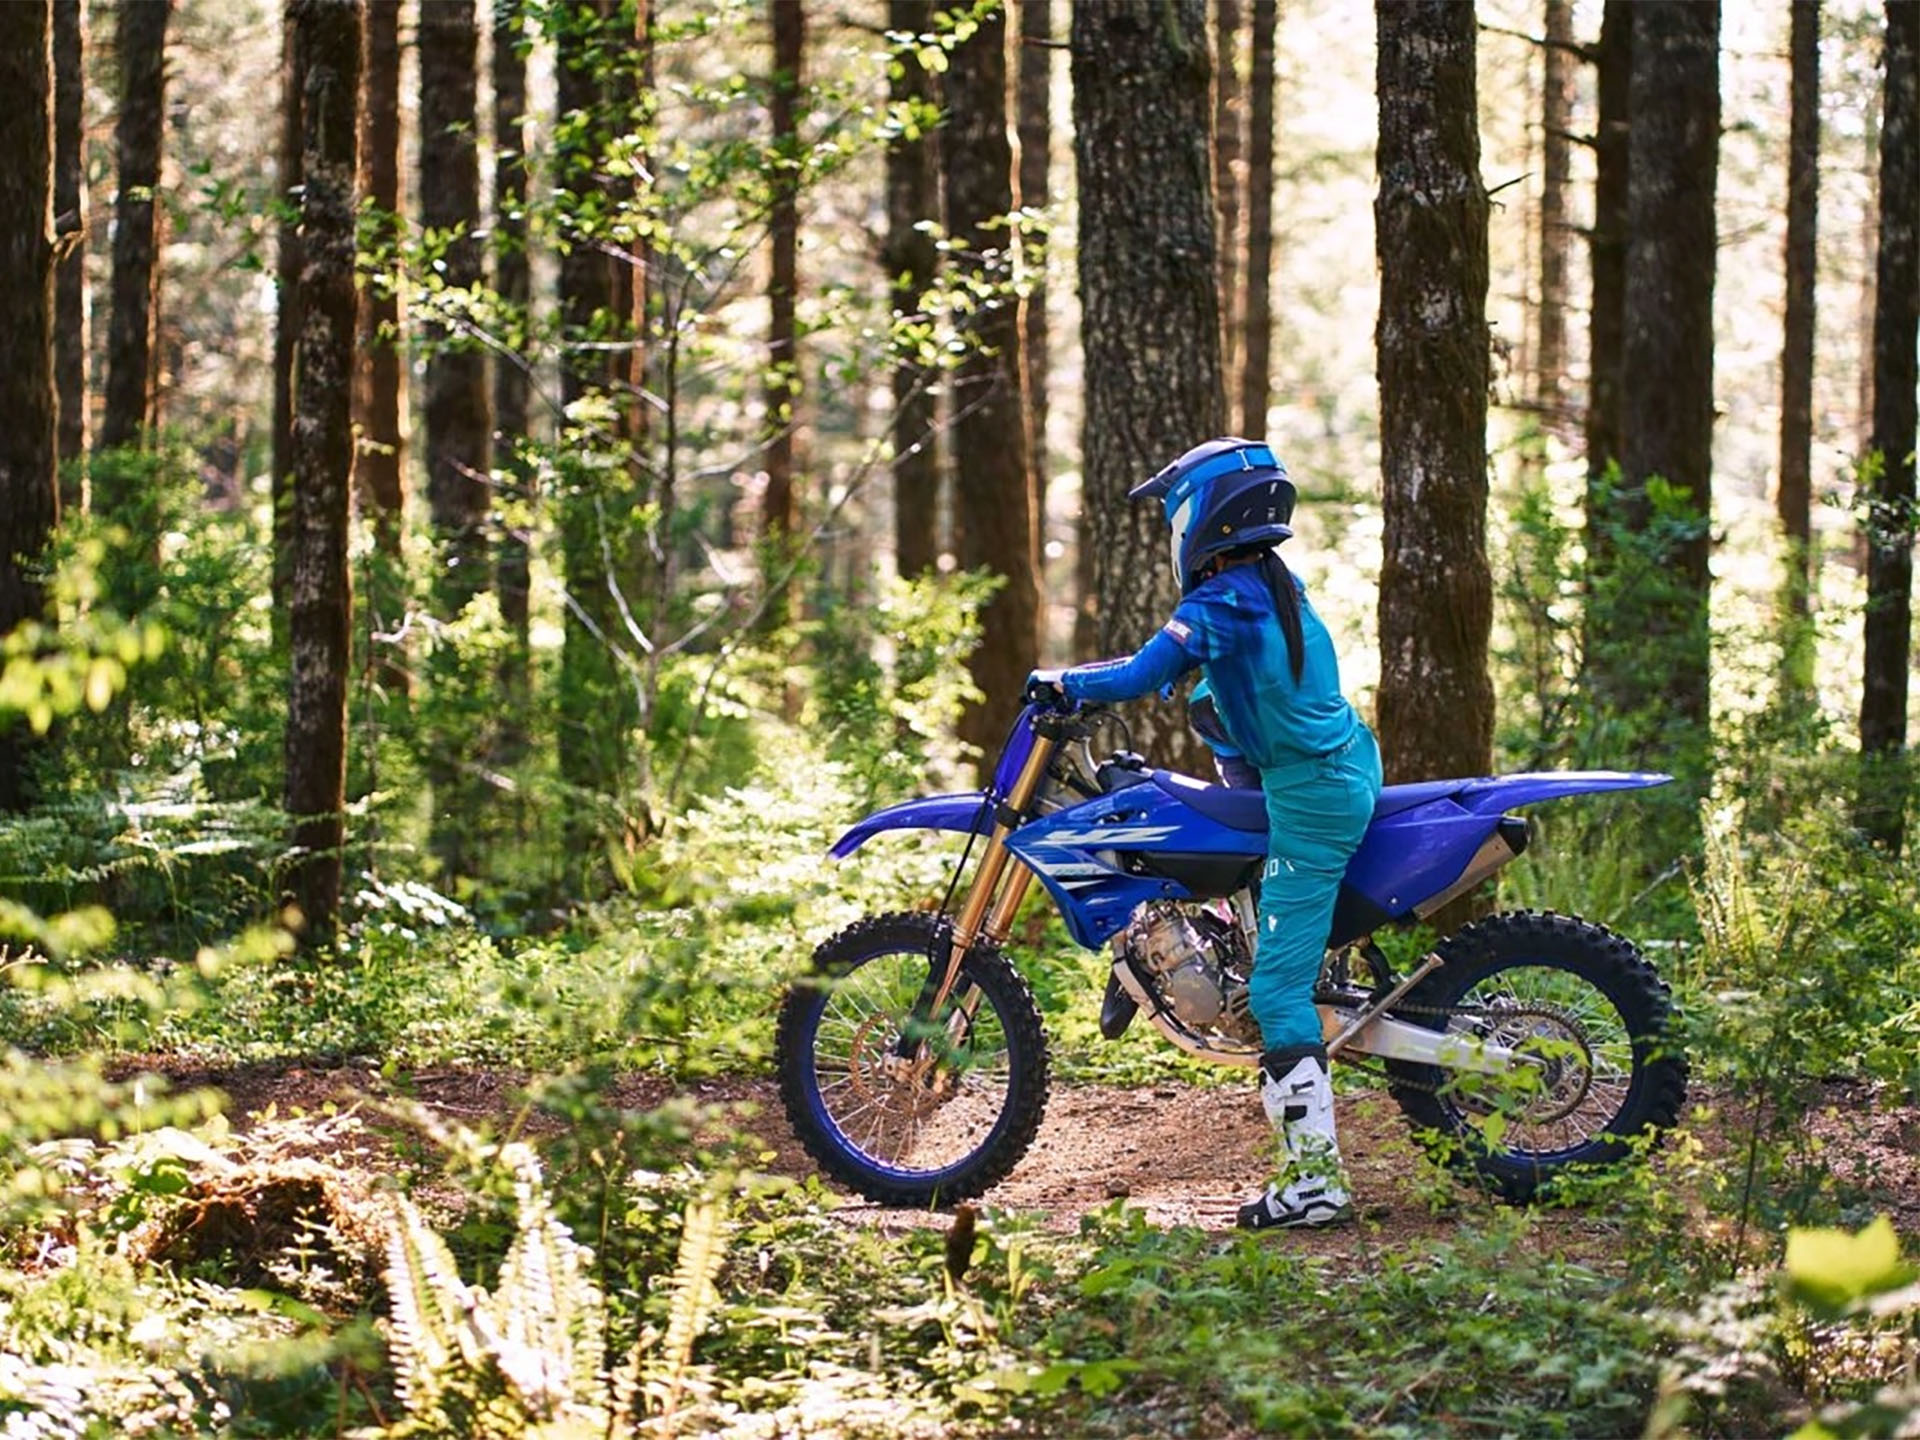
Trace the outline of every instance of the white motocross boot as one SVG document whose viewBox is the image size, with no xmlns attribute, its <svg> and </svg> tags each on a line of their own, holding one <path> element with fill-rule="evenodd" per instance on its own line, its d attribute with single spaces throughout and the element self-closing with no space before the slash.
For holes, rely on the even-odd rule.
<svg viewBox="0 0 1920 1440">
<path fill-rule="evenodd" d="M 1261 1060 L 1261 1094 L 1265 1111 L 1280 1141 L 1281 1170 L 1262 1195 L 1239 1207 L 1238 1222 L 1241 1228 L 1283 1228 L 1337 1224 L 1352 1219 L 1352 1205 L 1344 1183 L 1336 1137 L 1333 1098 L 1325 1047 L 1315 1044 L 1266 1051 Z"/>
</svg>

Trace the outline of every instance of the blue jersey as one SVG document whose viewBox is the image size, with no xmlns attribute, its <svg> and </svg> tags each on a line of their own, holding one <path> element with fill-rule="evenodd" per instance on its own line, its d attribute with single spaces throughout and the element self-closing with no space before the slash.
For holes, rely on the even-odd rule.
<svg viewBox="0 0 1920 1440">
<path fill-rule="evenodd" d="M 1295 680 L 1284 633 L 1261 566 L 1241 565 L 1227 568 L 1200 584 L 1184 598 L 1165 627 L 1133 657 L 1070 669 L 1062 677 L 1062 686 L 1071 698 L 1102 703 L 1141 697 L 1200 665 L 1227 734 L 1245 759 L 1264 772 L 1335 751 L 1351 739 L 1360 722 L 1340 690 L 1337 658 L 1329 635 L 1296 578 L 1305 653 L 1299 679 Z"/>
</svg>

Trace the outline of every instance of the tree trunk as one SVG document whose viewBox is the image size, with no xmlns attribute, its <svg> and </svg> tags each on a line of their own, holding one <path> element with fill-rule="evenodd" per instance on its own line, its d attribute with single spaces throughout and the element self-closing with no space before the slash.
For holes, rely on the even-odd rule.
<svg viewBox="0 0 1920 1440">
<path fill-rule="evenodd" d="M 630 769 L 630 736 L 639 719 L 630 673 L 622 662 L 624 628 L 612 594 L 620 579 L 610 557 L 625 553 L 626 500 L 611 468 L 563 464 L 558 502 L 562 573 L 568 597 L 560 675 L 557 750 L 562 779 L 588 795 L 625 797 Z M 614 7 L 605 0 L 577 0 L 557 8 L 556 94 L 559 117 L 581 116 L 577 129 L 562 130 L 555 147 L 556 186 L 563 215 L 578 216 L 599 206 L 611 183 L 600 165 L 609 105 L 597 67 L 621 40 L 616 34 Z M 617 285 L 613 247 L 602 225 L 569 231 L 559 260 L 559 318 L 568 347 L 560 365 L 563 408 L 593 394 L 607 394 L 618 402 L 628 372 L 612 351 L 590 346 L 623 337 L 631 306 L 631 289 Z M 606 452 L 621 438 L 616 432 L 596 431 L 580 439 L 580 447 Z M 581 805 L 574 844 L 585 847 L 597 829 Z"/>
<path fill-rule="evenodd" d="M 295 355 L 301 326 L 299 280 L 303 262 L 299 221 L 304 138 L 303 113 L 305 58 L 300 49 L 303 35 L 292 14 L 292 0 L 288 0 L 282 16 L 282 86 L 278 196 L 282 209 L 276 240 L 276 275 L 277 303 L 273 361 L 273 404 L 271 446 L 272 557 L 271 586 L 276 627 L 287 614 L 293 561 L 292 496 Z"/>
<path fill-rule="evenodd" d="M 769 97 L 773 173 L 769 225 L 770 255 L 768 356 L 765 386 L 767 482 L 763 501 L 763 537 L 767 543 L 768 583 L 772 583 L 785 571 L 798 516 L 794 481 L 796 409 L 800 395 L 795 309 L 797 297 L 798 225 L 797 200 L 801 159 L 798 124 L 804 50 L 804 10 L 802 0 L 768 0 L 772 35 L 772 73 Z M 790 603 L 773 607 L 769 614 L 791 614 Z"/>
<path fill-rule="evenodd" d="M 910 579 L 932 569 L 936 560 L 939 483 L 937 404 L 931 390 L 936 373 L 908 357 L 897 361 L 892 374 L 892 441 L 897 573 Z M 904 133 L 891 138 L 886 154 L 887 236 L 882 255 L 895 314 L 921 314 L 920 297 L 932 283 L 938 255 L 933 237 L 917 227 L 940 216 L 936 131 L 929 127 L 910 137 Z M 889 99 L 894 106 L 930 107 L 936 103 L 936 81 L 911 49 L 897 57 L 890 72 Z M 888 29 L 902 34 L 932 34 L 934 0 L 889 0 Z"/>
<path fill-rule="evenodd" d="M 1920 339 L 1920 157 L 1920 4 L 1913 0 L 1888 0 L 1879 184 L 1880 225 L 1874 327 L 1874 414 L 1872 451 L 1880 460 L 1869 505 L 1867 527 L 1867 580 L 1860 735 L 1865 771 L 1856 818 L 1871 837 L 1897 854 L 1903 843 L 1907 784 L 1901 763 L 1906 749 L 1911 630 L 1911 594 L 1915 524 L 1916 344 Z"/>
<path fill-rule="evenodd" d="M 1623 330 L 1627 234 L 1629 109 L 1634 27 L 1632 0 L 1606 0 L 1598 49 L 1598 111 L 1595 139 L 1595 217 L 1590 239 L 1591 288 L 1588 390 L 1585 435 L 1589 481 L 1588 554 L 1593 558 L 1604 550 L 1603 537 L 1593 524 L 1597 487 L 1622 454 Z"/>
<path fill-rule="evenodd" d="M 1241 377 L 1240 432 L 1251 438 L 1265 437 L 1270 394 L 1272 316 L 1270 287 L 1273 258 L 1273 197 L 1275 141 L 1276 40 L 1279 0 L 1253 0 L 1251 53 L 1245 313 L 1245 356 Z"/>
<path fill-rule="evenodd" d="M 404 599 L 399 588 L 405 493 L 401 355 L 397 335 L 399 320 L 397 297 L 369 281 L 360 290 L 354 396 L 355 422 L 359 432 L 354 474 L 356 494 L 371 520 L 382 568 L 392 571 L 370 598 L 376 623 L 385 628 L 397 622 Z M 375 233 L 387 242 L 400 236 L 400 0 L 367 0 L 359 130 L 361 192 L 375 208 Z"/>
<path fill-rule="evenodd" d="M 1016 71 L 1019 207 L 1030 212 L 1044 210 L 1050 201 L 1052 33 L 1050 0 L 1019 0 L 1020 28 Z M 1036 532 L 1044 550 L 1048 478 L 1047 427 L 1048 344 L 1045 240 L 1037 239 L 1031 245 L 1033 264 L 1023 308 L 1023 369 Z"/>
<path fill-rule="evenodd" d="M 153 335 L 157 206 L 164 111 L 164 47 L 171 0 L 123 0 L 118 8 L 117 34 L 120 75 L 120 111 L 116 127 L 117 188 L 112 252 L 111 301 L 104 408 L 98 442 L 101 450 L 143 444 L 153 419 L 152 339 Z"/>
<path fill-rule="evenodd" d="M 1709 583 L 1714 336 L 1712 306 L 1716 262 L 1715 197 L 1720 113 L 1717 68 L 1718 0 L 1637 0 L 1634 12 L 1627 268 L 1624 295 L 1623 490 L 1618 499 L 1619 515 L 1634 530 L 1644 530 L 1655 513 L 1645 486 L 1659 476 L 1686 502 L 1694 518 L 1657 558 L 1669 580 L 1612 617 L 1615 644 L 1628 659 L 1613 676 L 1625 711 L 1665 713 L 1703 728 L 1709 719 Z"/>
<path fill-rule="evenodd" d="M 1573 230 L 1569 212 L 1571 189 L 1571 129 L 1578 58 L 1575 49 L 1572 0 L 1545 0 L 1542 117 L 1542 183 L 1540 213 L 1540 282 L 1534 399 L 1543 428 L 1552 434 L 1562 431 L 1566 414 L 1566 368 L 1569 255 Z"/>
<path fill-rule="evenodd" d="M 335 930 L 341 891 L 351 590 L 348 551 L 353 437 L 351 423 L 352 350 L 355 324 L 356 118 L 361 41 L 358 0 L 292 0 L 289 13 L 299 33 L 303 128 L 301 326 L 295 360 L 297 405 L 293 430 L 292 543 L 289 704 L 285 745 L 286 808 L 293 822 L 290 892 L 304 919 L 303 941 L 313 946 L 329 944 Z"/>
<path fill-rule="evenodd" d="M 43 552 L 59 517 L 56 453 L 57 398 L 53 353 L 54 287 L 52 190 L 54 177 L 53 17 L 47 0 L 0 5 L 0 93 L 8 98 L 0 110 L 0 315 L 0 415 L 7 417 L 0 429 L 0 639 L 44 612 Z M 23 811 L 33 798 L 29 772 L 33 738 L 19 717 L 0 715 L 0 813 Z"/>
<path fill-rule="evenodd" d="M 1819 0 L 1794 0 L 1791 16 L 1791 98 L 1779 479 L 1777 509 L 1787 549 L 1784 595 L 1784 638 L 1781 677 L 1783 699 L 1803 701 L 1812 694 L 1814 650 L 1810 628 L 1812 388 L 1815 347 L 1819 132 Z"/>
<path fill-rule="evenodd" d="M 1380 281 L 1377 346 L 1381 409 L 1383 552 L 1379 597 L 1381 673 L 1376 717 L 1389 782 L 1486 773 L 1490 766 L 1494 700 L 1488 665 L 1493 586 L 1485 545 L 1488 481 L 1486 431 L 1489 375 L 1487 198 L 1479 173 L 1474 8 L 1455 0 L 1376 0 L 1377 92 L 1380 108 L 1375 225 Z"/>
<path fill-rule="evenodd" d="M 425 367 L 425 451 L 429 504 L 438 554 L 435 591 L 443 619 L 451 619 L 488 586 L 487 527 L 490 427 L 484 354 L 442 325 L 429 329 L 430 350 Z M 476 86 L 477 24 L 473 0 L 421 0 L 419 26 L 420 72 L 420 220 L 428 231 L 446 234 L 443 277 L 448 290 L 473 290 L 483 279 L 479 226 Z"/>
<path fill-rule="evenodd" d="M 1217 279 L 1221 317 L 1223 386 L 1229 394 L 1239 394 L 1235 368 L 1241 336 L 1239 273 L 1241 234 L 1241 176 L 1245 130 L 1245 98 L 1239 75 L 1237 57 L 1245 13 L 1239 0 L 1216 0 L 1214 27 L 1214 185 L 1218 212 Z"/>
<path fill-rule="evenodd" d="M 530 378 L 518 354 L 500 353 L 493 357 L 493 414 L 496 450 L 509 488 L 497 559 L 497 587 L 502 618 L 510 638 L 502 663 L 502 760 L 512 762 L 526 747 L 525 713 L 530 697 L 530 563 L 532 468 L 517 451 L 529 434 Z M 518 5 L 495 0 L 492 71 L 494 98 L 494 289 L 509 315 L 524 320 L 530 301 L 530 268 L 527 249 L 526 64 L 520 50 L 526 27 Z"/>
<path fill-rule="evenodd" d="M 1209 136 L 1209 62 L 1202 0 L 1076 0 L 1073 15 L 1071 55 L 1076 167 L 1080 209 L 1078 239 L 1085 361 L 1084 488 L 1098 651 L 1114 655 L 1137 648 L 1165 623 L 1181 595 L 1167 561 L 1167 528 L 1159 506 L 1129 503 L 1127 490 L 1191 447 L 1225 428 Z M 1136 748 L 1163 763 L 1204 769 L 1207 754 L 1172 708 L 1149 702 L 1130 718 Z"/>
<path fill-rule="evenodd" d="M 54 362 L 59 405 L 58 454 L 68 472 L 62 482 L 63 509 L 79 514 L 87 508 L 84 466 L 88 445 L 87 360 L 90 343 L 89 296 L 85 270 L 87 199 L 84 108 L 86 16 L 81 0 L 53 0 L 53 31 L 55 168 L 53 201 L 56 231 L 65 250 L 56 268 Z"/>
<path fill-rule="evenodd" d="M 1039 633 L 1038 553 L 1020 369 L 1020 306 L 1011 294 L 1001 293 L 974 314 L 970 349 L 954 376 L 956 505 L 961 515 L 961 564 L 1005 577 L 981 613 L 982 641 L 970 659 L 970 674 L 985 698 L 962 716 L 961 734 L 991 757 L 1019 710 L 1025 678 L 1036 662 Z M 1012 153 L 1009 145 L 1005 15 L 997 11 L 983 18 L 972 36 L 953 50 L 945 83 L 950 116 L 942 140 L 948 232 L 960 250 L 951 259 L 1004 286 L 1012 277 L 1006 230 L 988 226 L 1012 210 Z"/>
</svg>

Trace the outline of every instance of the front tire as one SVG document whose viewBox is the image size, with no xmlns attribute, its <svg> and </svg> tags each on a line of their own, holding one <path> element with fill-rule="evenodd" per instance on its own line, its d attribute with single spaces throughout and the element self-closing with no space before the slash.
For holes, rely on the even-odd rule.
<svg viewBox="0 0 1920 1440">
<path fill-rule="evenodd" d="M 1389 1090 L 1435 1158 L 1477 1172 L 1502 1198 L 1518 1204 L 1532 1200 L 1547 1181 L 1572 1167 L 1610 1164 L 1628 1156 L 1638 1138 L 1673 1126 L 1684 1102 L 1688 1065 L 1672 1035 L 1670 990 L 1629 941 L 1597 924 L 1549 913 L 1511 912 L 1470 924 L 1436 947 L 1445 964 L 1413 988 L 1395 1009 L 1396 1018 L 1511 1047 L 1535 1062 L 1524 1085 L 1503 1085 L 1498 1078 L 1458 1074 L 1415 1062 L 1388 1061 Z"/>
<path fill-rule="evenodd" d="M 866 918 L 820 944 L 813 957 L 812 974 L 787 992 L 778 1019 L 775 1054 L 784 1109 L 799 1140 L 827 1174 L 876 1203 L 907 1207 L 942 1205 L 977 1196 L 1004 1177 L 1025 1154 L 1038 1131 L 1048 1092 L 1048 1053 L 1039 1013 L 1026 983 L 998 948 L 981 941 L 969 951 L 943 1013 L 929 1021 L 912 1019 L 930 977 L 942 975 L 951 944 L 949 918 L 923 912 Z M 910 1028 L 920 1038 L 902 1041 Z"/>
</svg>

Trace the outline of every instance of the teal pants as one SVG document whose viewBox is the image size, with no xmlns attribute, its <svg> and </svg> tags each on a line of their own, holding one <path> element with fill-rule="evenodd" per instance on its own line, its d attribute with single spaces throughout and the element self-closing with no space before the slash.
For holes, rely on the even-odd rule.
<svg viewBox="0 0 1920 1440">
<path fill-rule="evenodd" d="M 1374 735 L 1362 724 L 1348 744 L 1326 756 L 1262 772 L 1270 834 L 1259 899 L 1259 930 L 1249 991 L 1250 1005 L 1267 1049 L 1320 1043 L 1323 1034 L 1311 996 L 1321 968 L 1341 879 L 1370 822 L 1383 775 Z"/>
</svg>

